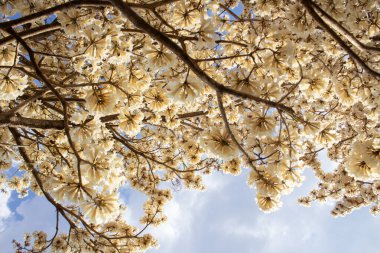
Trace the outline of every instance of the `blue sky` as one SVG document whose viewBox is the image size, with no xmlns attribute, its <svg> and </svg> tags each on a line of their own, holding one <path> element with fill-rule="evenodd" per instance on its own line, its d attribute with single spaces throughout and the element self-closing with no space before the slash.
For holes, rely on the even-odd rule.
<svg viewBox="0 0 380 253">
<path fill-rule="evenodd" d="M 311 253 L 318 252 L 331 253 L 335 252 L 354 253 L 362 252 L 371 253 L 379 253 L 380 243 L 378 237 L 380 230 L 380 220 L 370 214 L 366 208 L 357 211 L 343 218 L 333 218 L 329 213 L 334 203 L 319 204 L 315 202 L 310 209 L 297 204 L 297 198 L 304 195 L 315 186 L 316 182 L 311 172 L 306 170 L 304 174 L 306 178 L 303 186 L 291 194 L 283 198 L 283 207 L 275 213 L 265 214 L 259 211 L 254 200 L 254 190 L 249 188 L 245 183 L 248 169 L 240 175 L 236 177 L 219 173 L 214 174 L 205 178 L 207 190 L 203 192 L 184 189 L 175 193 L 172 201 L 166 206 L 165 211 L 168 215 L 168 222 L 150 230 L 159 240 L 161 246 L 157 249 L 150 249 L 149 253 L 207 253 L 211 252 L 226 253 L 240 252 L 238 253 L 305 252 Z M 20 239 L 25 231 L 31 232 L 35 230 L 42 229 L 51 233 L 54 231 L 55 211 L 46 200 L 40 197 L 30 197 L 22 201 L 15 201 L 16 195 L 9 197 L 0 194 L 0 238 L 1 252 L 7 253 L 12 252 L 11 239 Z M 135 225 L 138 219 L 144 199 L 141 194 L 136 194 L 126 188 L 122 197 L 128 206 L 125 218 Z M 331 168 L 333 164 L 325 160 L 324 167 Z"/>
</svg>

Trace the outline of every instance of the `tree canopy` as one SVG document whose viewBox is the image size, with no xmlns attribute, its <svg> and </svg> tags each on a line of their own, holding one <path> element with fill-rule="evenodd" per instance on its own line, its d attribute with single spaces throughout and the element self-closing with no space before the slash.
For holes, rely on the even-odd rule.
<svg viewBox="0 0 380 253">
<path fill-rule="evenodd" d="M 266 213 L 281 207 L 281 196 L 302 185 L 304 169 L 312 169 L 319 182 L 318 187 L 298 201 L 307 207 L 314 201 L 332 200 L 337 204 L 331 212 L 333 216 L 343 216 L 358 208 L 369 206 L 373 214 L 379 214 L 380 174 L 380 3 L 373 0 L 160 0 L 153 1 L 139 0 L 0 0 L 0 51 L 0 186 L 3 191 L 16 190 L 21 199 L 31 192 L 43 196 L 55 207 L 57 214 L 56 232 L 51 238 L 43 230 L 26 234 L 23 242 L 14 242 L 17 252 L 140 252 L 156 245 L 156 240 L 145 231 L 148 226 L 157 226 L 167 219 L 163 207 L 172 197 L 172 191 L 184 187 L 203 190 L 202 175 L 220 172 L 237 176 L 242 170 L 250 170 L 247 184 L 252 187 L 258 207 Z M 120 199 L 120 193 L 127 189 L 141 192 L 147 196 L 140 228 L 127 224 L 123 217 L 128 208 Z M 323 150 L 327 150 L 329 159 L 339 164 L 334 170 L 324 171 L 317 156 Z M 69 223 L 70 231 L 60 231 L 59 218 Z"/>
</svg>

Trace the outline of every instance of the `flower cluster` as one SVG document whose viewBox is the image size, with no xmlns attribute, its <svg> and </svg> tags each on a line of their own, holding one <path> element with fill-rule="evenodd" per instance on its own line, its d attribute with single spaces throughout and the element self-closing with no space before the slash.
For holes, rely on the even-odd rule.
<svg viewBox="0 0 380 253">
<path fill-rule="evenodd" d="M 370 205 L 372 214 L 380 214 L 380 38 L 380 6 L 376 1 L 310 0 L 295 1 L 291 0 L 211 1 L 205 0 L 121 1 L 7 0 L 0 3 L 0 190 L 5 191 L 15 190 L 21 199 L 31 192 L 45 197 L 57 211 L 57 217 L 70 224 L 70 232 L 61 231 L 57 221 L 57 231 L 52 238 L 40 231 L 25 235 L 24 242 L 14 242 L 18 252 L 43 251 L 50 247 L 52 252 L 141 252 L 158 244 L 146 231 L 146 227 L 158 225 L 166 221 L 164 205 L 172 198 L 172 191 L 182 187 L 204 190 L 203 175 L 213 173 L 239 175 L 242 170 L 249 170 L 247 184 L 255 190 L 257 206 L 266 213 L 282 207 L 281 197 L 302 184 L 304 169 L 312 169 L 320 182 L 317 188 L 298 201 L 307 206 L 314 201 L 335 201 L 334 216 L 342 216 L 358 208 Z M 146 196 L 139 228 L 129 225 L 124 218 L 129 206 L 121 197 L 125 191 L 138 191 Z M 329 158 L 339 164 L 338 168 L 321 168 L 318 152 L 326 152 Z"/>
</svg>

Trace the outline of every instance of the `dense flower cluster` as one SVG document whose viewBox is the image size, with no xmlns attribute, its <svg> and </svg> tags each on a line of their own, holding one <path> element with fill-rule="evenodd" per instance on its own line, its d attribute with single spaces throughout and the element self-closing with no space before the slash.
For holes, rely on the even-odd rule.
<svg viewBox="0 0 380 253">
<path fill-rule="evenodd" d="M 380 3 L 369 0 L 283 0 L 220 0 L 158 0 L 154 1 L 90 0 L 1 0 L 0 8 L 0 187 L 3 191 L 14 190 L 23 198 L 31 191 L 46 198 L 56 209 L 58 218 L 64 219 L 70 226 L 69 233 L 58 230 L 51 239 L 42 231 L 26 234 L 24 242 L 15 242 L 16 252 L 43 251 L 49 249 L 53 252 L 140 252 L 158 244 L 145 230 L 149 225 L 158 225 L 166 220 L 163 207 L 171 198 L 171 188 L 180 186 L 203 190 L 202 175 L 220 172 L 237 176 L 242 170 L 250 170 L 247 184 L 255 189 L 257 204 L 262 211 L 271 212 L 281 207 L 281 195 L 288 194 L 303 181 L 302 170 L 311 168 L 320 182 L 317 188 L 298 201 L 307 206 L 314 201 L 333 200 L 337 203 L 331 214 L 341 216 L 357 208 L 370 205 L 372 214 L 380 214 L 380 18 Z M 123 214 L 128 211 L 119 196 L 127 188 L 146 194 L 140 228 L 126 224 Z M 335 170 L 323 171 L 317 153 L 327 149 L 328 158 L 340 164 Z M 18 172 L 6 173 L 13 170 L 16 163 Z"/>
</svg>

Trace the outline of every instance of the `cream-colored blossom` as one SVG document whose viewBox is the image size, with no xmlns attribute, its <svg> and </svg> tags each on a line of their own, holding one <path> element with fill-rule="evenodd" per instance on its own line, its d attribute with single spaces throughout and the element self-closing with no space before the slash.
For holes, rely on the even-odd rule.
<svg viewBox="0 0 380 253">
<path fill-rule="evenodd" d="M 245 115 L 244 123 L 249 127 L 250 131 L 250 133 L 256 136 L 262 136 L 268 134 L 270 134 L 274 129 L 276 125 L 276 121 L 274 117 L 272 116 L 266 115 L 262 115 L 262 113 L 256 112 L 252 113 L 250 113 Z"/>
<path fill-rule="evenodd" d="M 91 148 L 87 148 L 84 153 L 83 156 L 85 160 L 85 161 L 81 163 L 81 166 L 83 174 L 90 182 L 97 182 L 106 180 L 106 177 L 109 172 L 109 164 L 107 160 L 106 154 L 101 150 L 95 147 Z"/>
<path fill-rule="evenodd" d="M 176 60 L 175 55 L 166 48 L 161 44 L 157 44 L 157 43 L 153 44 L 147 43 L 146 47 L 144 49 L 144 55 L 147 59 L 150 67 L 154 70 L 158 68 L 167 68 L 175 64 Z"/>
<path fill-rule="evenodd" d="M 82 19 L 83 14 L 75 8 L 71 8 L 66 11 L 58 14 L 58 19 L 60 23 L 65 30 L 69 35 L 74 35 L 78 34 L 80 30 L 83 26 L 83 17 Z"/>
<path fill-rule="evenodd" d="M 82 205 L 83 212 L 87 218 L 91 221 L 99 224 L 110 220 L 114 218 L 118 214 L 119 208 L 119 204 L 118 200 L 119 198 L 117 193 L 108 193 L 103 191 L 95 196 L 90 200 L 86 203 Z"/>
<path fill-rule="evenodd" d="M 91 113 L 97 115 L 101 115 L 112 114 L 113 111 L 115 107 L 116 102 L 113 97 L 112 90 L 107 87 L 99 88 L 95 88 L 95 87 L 87 91 L 86 102 L 87 106 Z"/>
<path fill-rule="evenodd" d="M 237 70 L 232 72 L 229 77 L 230 81 L 231 88 L 241 91 L 249 93 L 256 94 L 258 93 L 260 84 L 254 79 L 252 73 L 247 69 L 240 68 Z"/>
<path fill-rule="evenodd" d="M 119 117 L 120 122 L 119 127 L 127 134 L 133 136 L 137 134 L 140 130 L 141 125 L 140 124 L 144 117 L 143 113 L 139 112 L 136 113 L 126 112 L 119 115 Z"/>
<path fill-rule="evenodd" d="M 281 207 L 282 203 L 281 204 L 278 194 L 277 196 L 273 196 L 265 194 L 258 193 L 256 196 L 256 201 L 259 207 L 262 211 L 267 213 L 272 212 Z"/>
<path fill-rule="evenodd" d="M 0 49 L 0 65 L 11 65 L 14 63 L 16 54 L 15 50 L 13 45 L 8 45 L 6 46 L 1 46 Z"/>
<path fill-rule="evenodd" d="M 10 100 L 15 99 L 19 96 L 23 94 L 23 90 L 27 87 L 27 76 L 22 76 L 18 73 L 12 71 L 8 73 L 8 71 L 3 69 L 0 73 L 0 100 Z"/>
<path fill-rule="evenodd" d="M 187 6 L 186 5 L 185 1 L 180 1 L 174 8 L 172 13 L 173 23 L 180 27 L 189 28 L 190 28 L 197 23 L 195 22 L 198 21 L 200 15 L 199 14 L 197 10 L 191 9 Z"/>
<path fill-rule="evenodd" d="M 227 131 L 223 129 L 220 129 L 216 127 L 214 127 L 208 132 L 204 134 L 202 141 L 203 148 L 209 151 L 213 156 L 226 160 L 228 160 L 237 156 L 239 152 L 238 148 Z"/>
<path fill-rule="evenodd" d="M 168 91 L 170 96 L 176 101 L 191 103 L 194 102 L 197 97 L 202 95 L 203 84 L 202 84 L 200 80 L 196 78 L 193 74 L 189 74 L 184 81 L 181 81 L 177 80 L 169 82 L 169 84 L 165 87 Z"/>
<path fill-rule="evenodd" d="M 148 105 L 152 110 L 157 111 L 161 111 L 165 109 L 169 104 L 169 101 L 167 95 L 166 95 L 164 90 L 159 88 L 151 88 L 144 93 L 145 100 L 147 101 Z"/>
</svg>

